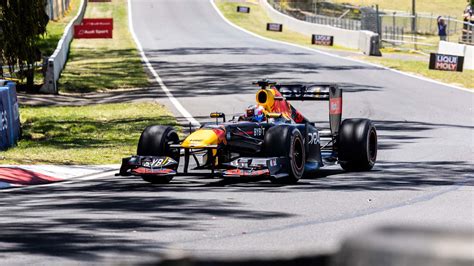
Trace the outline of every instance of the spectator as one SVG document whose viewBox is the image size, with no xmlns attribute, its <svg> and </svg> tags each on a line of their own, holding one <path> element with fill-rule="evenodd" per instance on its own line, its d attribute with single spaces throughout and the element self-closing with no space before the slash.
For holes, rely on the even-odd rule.
<svg viewBox="0 0 474 266">
<path fill-rule="evenodd" d="M 440 16 L 437 18 L 438 30 L 438 34 L 439 36 L 441 41 L 446 41 L 447 39 L 447 33 L 446 28 L 447 30 L 447 25 L 444 19 Z"/>
<path fill-rule="evenodd" d="M 468 4 L 465 9 L 463 14 L 464 22 L 462 37 L 462 41 L 470 43 L 474 40 L 472 40 L 473 33 L 472 33 L 474 22 L 473 9 L 472 0 L 467 0 Z"/>
<path fill-rule="evenodd" d="M 470 1 L 471 0 L 468 0 L 468 3 L 464 11 L 463 18 L 464 16 L 464 21 L 466 22 L 470 22 L 471 19 L 472 21 L 473 13 L 473 7 Z"/>
</svg>

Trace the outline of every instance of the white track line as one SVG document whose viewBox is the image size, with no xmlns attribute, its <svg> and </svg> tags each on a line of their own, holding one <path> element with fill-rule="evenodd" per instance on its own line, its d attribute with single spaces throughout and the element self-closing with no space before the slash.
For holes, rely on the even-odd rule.
<svg viewBox="0 0 474 266">
<path fill-rule="evenodd" d="M 474 90 L 469 89 L 445 83 L 428 78 L 422 77 L 390 68 L 388 67 L 360 60 L 345 57 L 314 49 L 303 46 L 296 44 L 286 42 L 272 39 L 264 37 L 249 31 L 236 25 L 227 19 L 220 11 L 216 5 L 214 0 L 209 0 L 211 4 L 214 8 L 220 17 L 228 24 L 233 27 L 237 29 L 260 39 L 275 43 L 296 47 L 309 51 L 316 53 L 322 54 L 333 57 L 350 61 L 372 66 L 377 67 L 400 74 L 421 80 L 448 87 L 468 92 L 474 93 Z"/>
<path fill-rule="evenodd" d="M 158 83 L 163 91 L 171 102 L 180 113 L 185 118 L 194 126 L 199 127 L 200 123 L 186 110 L 180 102 L 176 99 L 155 70 L 146 56 L 142 46 L 138 39 L 134 30 L 132 16 L 132 11 L 131 0 L 128 0 L 128 9 L 129 29 L 139 51 L 143 61 Z"/>
</svg>

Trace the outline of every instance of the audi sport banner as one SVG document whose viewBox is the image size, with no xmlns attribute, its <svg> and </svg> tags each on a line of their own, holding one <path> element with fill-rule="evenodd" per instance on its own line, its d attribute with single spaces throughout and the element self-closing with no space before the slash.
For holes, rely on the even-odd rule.
<svg viewBox="0 0 474 266">
<path fill-rule="evenodd" d="M 282 24 L 274 23 L 267 23 L 267 31 L 271 31 L 282 32 L 283 26 Z"/>
<path fill-rule="evenodd" d="M 431 52 L 430 57 L 429 69 L 437 70 L 450 71 L 455 71 L 462 72 L 463 70 L 464 57 L 460 56 L 448 55 L 442 54 L 432 53 Z"/>
<path fill-rule="evenodd" d="M 315 45 L 332 46 L 333 46 L 333 42 L 334 38 L 333 36 L 323 35 L 313 34 L 312 37 L 312 44 Z"/>
<path fill-rule="evenodd" d="M 242 13 L 250 13 L 250 7 L 242 6 L 237 6 L 237 12 Z"/>
<path fill-rule="evenodd" d="M 16 92 L 16 87 L 15 83 L 11 82 L 0 81 L 0 146 L 0 150 L 5 150 L 15 145 L 16 144 L 20 134 L 20 124 L 18 104 Z"/>
<path fill-rule="evenodd" d="M 113 19 L 109 18 L 89 19 L 86 18 L 82 20 L 81 24 L 74 26 L 74 37 L 77 38 L 113 38 Z"/>
</svg>

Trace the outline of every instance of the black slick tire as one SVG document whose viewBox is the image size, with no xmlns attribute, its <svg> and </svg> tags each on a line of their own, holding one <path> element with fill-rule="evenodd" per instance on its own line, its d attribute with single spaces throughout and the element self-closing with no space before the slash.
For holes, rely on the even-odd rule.
<svg viewBox="0 0 474 266">
<path fill-rule="evenodd" d="M 372 169 L 376 161 L 377 155 L 377 133 L 375 127 L 371 121 L 367 119 L 345 119 L 342 123 L 339 131 L 338 142 L 339 162 L 342 168 L 347 171 L 367 171 Z"/>
<path fill-rule="evenodd" d="M 179 144 L 179 138 L 177 133 L 173 128 L 168 126 L 152 125 L 145 128 L 140 137 L 137 148 L 137 155 L 142 156 L 167 156 L 172 158 L 179 163 L 179 149 L 174 149 L 170 148 L 170 144 Z M 142 179 L 150 183 L 157 184 L 163 184 L 168 183 L 172 180 L 173 176 L 166 176 L 160 177 L 143 175 Z"/>
<path fill-rule="evenodd" d="M 283 178 L 277 178 L 279 179 L 272 178 L 269 180 L 273 183 L 284 184 L 294 184 L 303 176 L 305 167 L 305 160 L 306 162 L 304 139 L 300 131 L 295 127 L 283 125 L 275 126 L 269 129 L 265 135 L 264 140 L 264 150 L 265 156 L 272 157 L 286 157 L 289 163 L 287 166 L 288 172 L 288 176 Z"/>
</svg>

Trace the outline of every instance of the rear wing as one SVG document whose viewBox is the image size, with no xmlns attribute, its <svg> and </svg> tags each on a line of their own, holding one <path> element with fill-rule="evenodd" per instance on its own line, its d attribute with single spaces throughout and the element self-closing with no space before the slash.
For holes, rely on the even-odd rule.
<svg viewBox="0 0 474 266">
<path fill-rule="evenodd" d="M 286 100 L 313 101 L 329 101 L 329 118 L 331 133 L 334 136 L 338 134 L 342 118 L 342 90 L 335 84 L 311 84 L 307 85 L 299 84 L 275 84 L 274 86 L 281 94 Z"/>
</svg>

